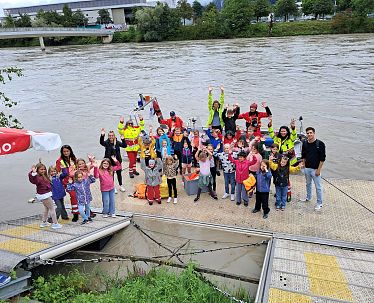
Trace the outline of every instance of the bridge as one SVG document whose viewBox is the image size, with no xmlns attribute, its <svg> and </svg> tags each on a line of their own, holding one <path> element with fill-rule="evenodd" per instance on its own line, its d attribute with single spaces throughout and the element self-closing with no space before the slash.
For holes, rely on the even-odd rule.
<svg viewBox="0 0 374 303">
<path fill-rule="evenodd" d="M 20 28 L 14 27 L 16 28 L 0 28 L 0 39 L 30 38 L 39 38 L 41 49 L 45 51 L 44 37 L 57 37 L 80 36 L 91 36 L 102 37 L 102 43 L 111 43 L 113 36 L 114 32 L 113 30 L 103 29 L 76 28 L 54 27 L 38 27 Z"/>
</svg>

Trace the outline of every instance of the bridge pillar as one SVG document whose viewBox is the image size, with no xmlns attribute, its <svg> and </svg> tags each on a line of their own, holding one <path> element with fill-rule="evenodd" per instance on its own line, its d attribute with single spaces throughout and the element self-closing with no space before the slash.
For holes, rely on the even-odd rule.
<svg viewBox="0 0 374 303">
<path fill-rule="evenodd" d="M 104 36 L 102 37 L 102 41 L 104 44 L 108 44 L 111 43 L 113 39 L 113 35 L 107 35 L 109 36 Z"/>
<path fill-rule="evenodd" d="M 42 36 L 39 37 L 40 46 L 42 51 L 45 51 L 45 47 L 44 40 Z"/>
</svg>

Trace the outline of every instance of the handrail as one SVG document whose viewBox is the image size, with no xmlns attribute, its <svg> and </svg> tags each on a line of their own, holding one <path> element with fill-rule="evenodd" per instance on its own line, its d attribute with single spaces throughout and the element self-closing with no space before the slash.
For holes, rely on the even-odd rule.
<svg viewBox="0 0 374 303">
<path fill-rule="evenodd" d="M 15 27 L 13 28 L 0 28 L 0 33 L 3 32 L 38 32 L 42 31 L 51 32 L 59 32 L 63 31 L 70 32 L 84 32 L 101 33 L 105 33 L 110 34 L 114 33 L 114 31 L 110 29 L 102 29 L 82 28 L 77 28 L 57 27 Z"/>
</svg>

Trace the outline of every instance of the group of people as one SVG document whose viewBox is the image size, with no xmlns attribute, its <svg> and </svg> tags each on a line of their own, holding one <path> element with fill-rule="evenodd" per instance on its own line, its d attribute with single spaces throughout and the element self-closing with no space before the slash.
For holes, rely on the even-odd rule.
<svg viewBox="0 0 374 303">
<path fill-rule="evenodd" d="M 273 128 L 272 113 L 266 102 L 262 102 L 263 112 L 258 110 L 258 103 L 252 103 L 248 112 L 240 113 L 239 104 L 225 105 L 224 87 L 220 86 L 220 100 L 213 100 L 213 88 L 208 88 L 208 104 L 209 114 L 206 127 L 201 130 L 186 128 L 183 120 L 172 110 L 168 119 L 159 118 L 160 125 L 154 133 L 152 126 L 146 133 L 144 118 L 139 114 L 136 123 L 131 118 L 126 123 L 122 116 L 118 125 L 119 141 L 114 132 L 110 130 L 107 140 L 105 129 L 101 130 L 100 143 L 105 149 L 104 158 L 98 166 L 93 156 L 89 156 L 88 161 L 76 158 L 70 146 L 62 145 L 60 158 L 56 161 L 56 165 L 48 168 L 40 163 L 33 167 L 29 175 L 30 181 L 37 186 L 37 198 L 42 201 L 45 208 L 41 227 L 49 226 L 48 217 L 52 219 L 52 228 L 60 228 L 57 218 L 68 219 L 63 200 L 67 190 L 70 196 L 73 218 L 76 222 L 80 213 L 83 225 L 92 221 L 93 215 L 89 210 L 92 197 L 89 186 L 99 178 L 103 204 L 103 216 L 115 216 L 115 192 L 114 176 L 117 176 L 120 191 L 125 191 L 122 176 L 122 161 L 121 148 L 126 150 L 128 161 L 128 174 L 131 179 L 139 175 L 136 158 L 140 156 L 140 167 L 144 172 L 148 204 L 161 203 L 160 187 L 162 176 L 166 176 L 169 196 L 167 202 L 177 203 L 177 175 L 189 174 L 194 170 L 199 173 L 197 194 L 193 201 L 198 201 L 202 192 L 207 189 L 211 197 L 217 200 L 216 179 L 223 172 L 225 188 L 222 199 L 229 198 L 238 205 L 243 204 L 247 207 L 255 186 L 256 201 L 253 213 L 263 210 L 263 218 L 267 218 L 270 211 L 268 202 L 272 178 L 276 191 L 275 209 L 284 211 L 286 207 L 287 195 L 290 185 L 289 174 L 302 170 L 305 174 L 307 195 L 302 201 L 310 201 L 312 197 L 312 180 L 316 186 L 317 198 L 316 210 L 322 209 L 322 193 L 321 170 L 326 157 L 324 143 L 315 137 L 315 129 L 311 127 L 306 128 L 306 139 L 302 145 L 302 159 L 297 159 L 294 150 L 294 142 L 297 138 L 296 123 L 293 118 L 289 126 L 281 126 L 276 134 Z M 271 144 L 262 137 L 261 128 L 263 118 L 268 118 L 268 128 Z M 236 123 L 243 118 L 246 123 L 245 129 L 241 129 Z M 53 203 L 51 199 L 55 201 L 56 211 Z"/>
</svg>

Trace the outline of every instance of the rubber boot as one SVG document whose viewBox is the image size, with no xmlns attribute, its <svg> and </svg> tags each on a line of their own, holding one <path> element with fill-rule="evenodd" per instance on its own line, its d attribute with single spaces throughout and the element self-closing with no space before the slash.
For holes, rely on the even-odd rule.
<svg viewBox="0 0 374 303">
<path fill-rule="evenodd" d="M 198 190 L 197 195 L 194 200 L 194 202 L 197 202 L 199 200 L 201 192 L 201 188 L 199 186 Z"/>
</svg>

